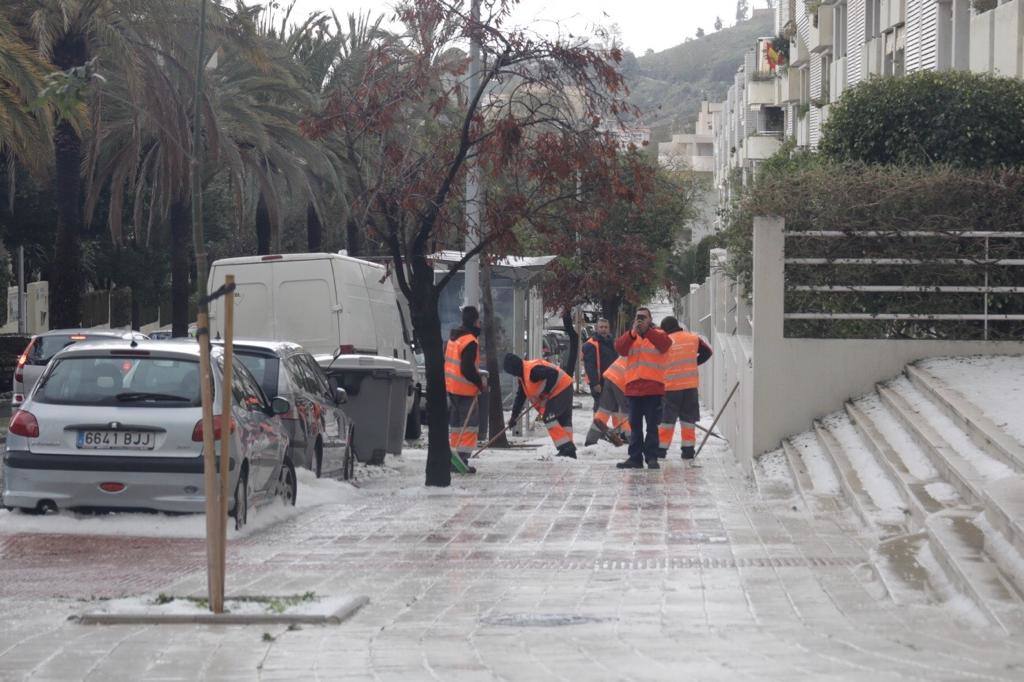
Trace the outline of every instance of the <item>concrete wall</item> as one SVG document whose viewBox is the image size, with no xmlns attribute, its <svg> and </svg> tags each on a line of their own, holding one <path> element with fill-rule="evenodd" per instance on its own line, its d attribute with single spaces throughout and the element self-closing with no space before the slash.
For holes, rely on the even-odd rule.
<svg viewBox="0 0 1024 682">
<path fill-rule="evenodd" d="M 738 381 L 740 386 L 720 421 L 723 435 L 729 438 L 741 463 L 750 471 L 755 457 L 778 446 L 782 438 L 809 429 L 813 420 L 842 408 L 846 400 L 870 392 L 875 384 L 899 374 L 906 364 L 927 357 L 954 355 L 1024 354 L 1024 342 L 942 341 L 889 339 L 813 339 L 784 337 L 784 220 L 777 218 L 756 218 L 754 225 L 754 252 L 752 322 L 747 321 L 746 299 L 720 270 L 728 255 L 722 250 L 712 253 L 712 273 L 703 286 L 693 288 L 683 305 L 691 328 L 708 337 L 716 354 L 701 370 L 701 393 L 704 404 L 719 413 L 729 391 Z"/>
</svg>

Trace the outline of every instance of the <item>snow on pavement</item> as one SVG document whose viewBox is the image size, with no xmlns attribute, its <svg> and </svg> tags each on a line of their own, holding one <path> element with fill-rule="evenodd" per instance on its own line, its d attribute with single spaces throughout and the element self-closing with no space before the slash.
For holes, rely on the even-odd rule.
<svg viewBox="0 0 1024 682">
<path fill-rule="evenodd" d="M 903 502 L 898 492 L 844 412 L 837 412 L 830 415 L 822 421 L 839 442 L 847 458 L 855 470 L 865 489 L 878 509 L 878 520 L 884 523 L 901 524 L 905 519 Z"/>
<path fill-rule="evenodd" d="M 854 405 L 862 411 L 875 425 L 882 436 L 899 456 L 912 476 L 921 481 L 927 481 L 938 477 L 937 471 L 924 451 L 903 428 L 889 410 L 882 403 L 878 394 L 873 393 L 854 401 Z"/>
<path fill-rule="evenodd" d="M 840 484 L 831 464 L 822 450 L 813 432 L 804 432 L 792 438 L 791 442 L 800 454 L 814 487 L 814 493 L 824 495 L 838 495 L 840 491 Z"/>
</svg>

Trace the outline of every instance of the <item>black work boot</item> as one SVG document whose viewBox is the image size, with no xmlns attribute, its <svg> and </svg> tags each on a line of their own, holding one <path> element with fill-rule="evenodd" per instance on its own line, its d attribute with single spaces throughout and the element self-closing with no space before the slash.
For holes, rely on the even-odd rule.
<svg viewBox="0 0 1024 682">
<path fill-rule="evenodd" d="M 643 464 L 642 460 L 636 460 L 632 458 L 628 458 L 624 461 L 616 464 L 616 468 L 621 469 L 643 469 Z"/>
<path fill-rule="evenodd" d="M 648 469 L 660 469 L 660 465 L 658 461 L 658 457 L 654 457 L 647 459 L 647 465 Z"/>
<path fill-rule="evenodd" d="M 576 447 L 573 443 L 569 443 L 559 447 L 556 456 L 577 459 Z"/>
<path fill-rule="evenodd" d="M 689 447 L 683 447 L 681 456 L 683 460 L 691 460 L 695 458 L 695 448 L 691 446 Z"/>
</svg>

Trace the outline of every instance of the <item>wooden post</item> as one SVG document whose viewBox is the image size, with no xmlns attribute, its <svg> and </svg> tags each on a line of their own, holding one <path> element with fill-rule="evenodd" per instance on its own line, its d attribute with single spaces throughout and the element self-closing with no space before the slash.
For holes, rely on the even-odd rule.
<svg viewBox="0 0 1024 682">
<path fill-rule="evenodd" d="M 218 488 L 216 474 L 213 404 L 213 378 L 211 362 L 208 314 L 205 303 L 201 303 L 197 321 L 200 350 L 200 370 L 203 434 L 204 491 L 206 522 L 206 546 L 208 573 L 208 598 L 210 610 L 215 613 L 223 613 L 222 577 L 218 575 L 218 542 L 220 535 L 219 525 L 217 520 L 219 511 Z"/>
<path fill-rule="evenodd" d="M 233 275 L 227 275 L 225 281 L 226 294 L 224 298 L 224 347 L 222 401 L 221 400 L 222 429 L 219 473 L 220 477 L 218 521 L 219 525 L 218 540 L 218 554 L 217 558 L 220 594 L 225 595 L 226 571 L 226 535 L 227 531 L 230 470 L 232 404 L 231 377 L 233 377 L 233 319 L 234 287 L 235 279 Z"/>
</svg>

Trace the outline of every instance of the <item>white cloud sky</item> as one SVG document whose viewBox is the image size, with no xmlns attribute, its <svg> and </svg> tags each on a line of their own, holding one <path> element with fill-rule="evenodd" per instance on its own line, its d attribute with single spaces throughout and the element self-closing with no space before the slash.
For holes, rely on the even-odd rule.
<svg viewBox="0 0 1024 682">
<path fill-rule="evenodd" d="M 716 16 L 720 17 L 726 27 L 735 23 L 736 1 L 730 0 L 522 0 L 515 12 L 512 23 L 517 26 L 527 26 L 540 33 L 553 34 L 560 25 L 562 30 L 581 35 L 591 34 L 593 25 L 609 26 L 614 23 L 620 27 L 623 44 L 637 54 L 643 54 L 649 48 L 658 51 L 674 46 L 693 36 L 699 26 L 711 33 Z M 393 3 L 389 0 L 375 2 L 371 0 L 297 0 L 295 14 L 304 16 L 316 10 L 333 10 L 341 16 L 347 13 L 370 10 L 375 14 L 389 14 Z M 765 7 L 765 0 L 755 0 L 747 4 L 754 7 Z M 288 0 L 277 0 L 284 6 Z"/>
</svg>

